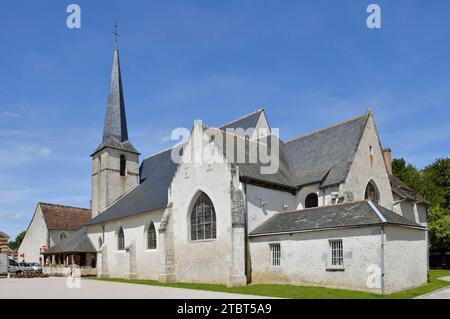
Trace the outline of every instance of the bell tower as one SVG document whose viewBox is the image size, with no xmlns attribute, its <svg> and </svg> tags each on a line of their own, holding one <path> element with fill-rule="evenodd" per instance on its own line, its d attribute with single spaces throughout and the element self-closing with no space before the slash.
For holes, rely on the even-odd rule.
<svg viewBox="0 0 450 319">
<path fill-rule="evenodd" d="M 139 183 L 139 153 L 133 146 L 128 139 L 128 134 L 121 74 L 120 66 L 118 45 L 116 40 L 113 57 L 113 62 L 103 134 L 103 139 L 100 145 L 91 156 L 93 161 L 92 170 L 92 217 L 94 218 Z"/>
</svg>

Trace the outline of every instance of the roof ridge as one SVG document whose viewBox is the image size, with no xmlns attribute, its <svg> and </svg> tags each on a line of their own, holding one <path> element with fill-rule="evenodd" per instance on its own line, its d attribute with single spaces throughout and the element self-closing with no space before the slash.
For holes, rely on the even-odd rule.
<svg viewBox="0 0 450 319">
<path fill-rule="evenodd" d="M 233 120 L 229 122 L 219 126 L 219 128 L 221 128 L 236 122 L 260 112 L 264 112 L 264 108 L 260 108 L 255 111 L 248 114 L 244 115 L 237 119 Z"/>
<path fill-rule="evenodd" d="M 339 206 L 347 205 L 352 204 L 361 203 L 365 202 L 368 203 L 368 200 L 360 200 L 356 201 L 348 202 L 332 204 L 320 206 L 308 208 L 298 209 L 280 212 L 278 212 L 278 214 L 282 214 L 298 212 L 307 212 L 323 208 Z"/>
<path fill-rule="evenodd" d="M 149 159 L 166 152 L 175 148 L 178 146 L 180 146 L 187 143 L 187 141 L 184 142 L 180 144 L 177 144 L 173 146 L 167 148 L 163 150 L 153 154 L 146 157 L 145 157 L 143 161 L 147 160 L 148 159 Z"/>
<path fill-rule="evenodd" d="M 363 115 L 361 115 L 359 116 L 343 122 L 338 123 L 322 129 L 309 133 L 305 135 L 301 136 L 285 141 L 284 144 L 285 144 L 296 141 L 297 140 L 312 136 L 313 135 L 324 132 L 325 131 L 351 123 L 361 119 L 366 118 L 367 114 L 367 113 Z"/>
<path fill-rule="evenodd" d="M 238 138 L 245 141 L 246 142 L 252 142 L 259 145 L 268 146 L 267 143 L 260 141 L 260 139 L 255 140 L 247 138 L 244 137 L 235 133 L 226 131 L 222 129 L 214 127 L 207 127 L 207 129 L 211 129 L 216 130 L 226 135 L 230 135 L 229 136 Z"/>
<path fill-rule="evenodd" d="M 80 209 L 90 211 L 92 210 L 89 208 L 85 208 L 73 206 L 60 204 L 55 204 L 44 202 L 38 202 L 39 205 L 44 205 L 56 207 L 60 207 L 71 208 Z"/>
</svg>

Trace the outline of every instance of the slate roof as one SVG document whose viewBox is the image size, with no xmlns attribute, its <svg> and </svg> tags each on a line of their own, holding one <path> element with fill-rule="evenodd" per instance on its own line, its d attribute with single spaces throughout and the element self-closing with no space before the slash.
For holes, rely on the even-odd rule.
<svg viewBox="0 0 450 319">
<path fill-rule="evenodd" d="M 140 184 L 92 220 L 87 224 L 96 224 L 115 219 L 129 216 L 157 209 L 166 207 L 168 200 L 168 189 L 177 168 L 177 164 L 172 161 L 171 154 L 172 149 L 167 150 L 145 159 L 140 168 Z"/>
<path fill-rule="evenodd" d="M 1 231 L 0 232 L 0 238 L 4 238 L 8 239 L 11 237 L 5 233 Z"/>
<path fill-rule="evenodd" d="M 291 174 L 289 166 L 283 154 L 280 154 L 279 168 L 274 174 L 263 174 L 260 168 L 269 166 L 259 157 L 259 151 L 263 154 L 272 154 L 273 149 L 272 145 L 272 141 L 277 142 L 280 150 L 283 143 L 276 136 L 272 135 L 257 141 L 250 140 L 238 135 L 224 132 L 220 129 L 214 128 L 209 128 L 211 135 L 213 131 L 220 132 L 223 138 L 221 146 L 216 139 L 216 143 L 229 162 L 238 164 L 239 170 L 241 176 L 253 179 L 259 181 L 264 181 L 278 185 L 289 186 L 287 187 L 296 188 L 291 179 Z M 245 149 L 246 163 L 241 163 L 238 158 L 237 155 L 238 144 L 240 145 L 245 144 Z M 257 150 L 257 157 L 255 163 L 250 163 L 248 157 L 251 149 Z M 233 158 L 227 152 L 227 143 L 233 143 L 235 149 Z"/>
<path fill-rule="evenodd" d="M 226 131 L 226 129 L 230 128 L 235 129 L 242 128 L 244 131 L 248 129 L 255 128 L 261 116 L 264 111 L 263 109 L 258 109 L 258 110 L 254 112 L 244 116 L 238 119 L 221 126 L 220 129 Z"/>
<path fill-rule="evenodd" d="M 95 253 L 96 251 L 95 247 L 92 244 L 87 235 L 85 226 L 64 240 L 54 246 L 49 248 L 44 254 L 69 253 Z"/>
<path fill-rule="evenodd" d="M 393 193 L 400 197 L 401 198 L 410 200 L 427 205 L 429 205 L 429 203 L 424 199 L 415 191 L 410 188 L 399 179 L 396 176 L 389 174 L 389 177 L 391 186 Z"/>
<path fill-rule="evenodd" d="M 51 230 L 77 230 L 92 219 L 91 210 L 82 208 L 68 206 L 58 205 L 46 203 L 39 203 L 48 229 Z"/>
<path fill-rule="evenodd" d="M 285 187 L 289 190 L 295 190 L 298 186 L 314 182 L 322 182 L 322 187 L 343 181 L 345 178 L 356 150 L 369 113 L 360 117 L 285 143 L 279 140 L 280 163 L 279 170 L 273 174 L 262 174 L 261 167 L 268 166 L 260 161 L 256 163 L 238 163 L 240 173 L 243 178 Z M 125 195 L 87 224 L 96 224 L 145 212 L 166 207 L 168 203 L 168 190 L 178 165 L 171 160 L 172 148 L 143 160 L 140 170 L 140 184 Z M 227 128 L 239 128 L 247 129 L 255 126 L 264 111 L 262 109 L 215 129 L 224 134 L 224 141 L 238 140 L 245 143 L 247 153 L 250 143 L 257 143 L 259 147 L 264 147 L 271 152 L 272 144 L 266 140 L 260 141 L 252 141 L 237 135 L 223 132 Z M 236 163 L 236 159 L 231 160 L 228 155 L 227 159 Z"/>
<path fill-rule="evenodd" d="M 119 53 L 117 45 L 115 45 L 114 52 L 112 70 L 108 97 L 107 108 L 104 125 L 103 137 L 103 141 L 93 154 L 108 146 L 135 153 L 139 153 L 128 140 L 128 134 L 123 89 L 120 66 Z"/>
<path fill-rule="evenodd" d="M 355 154 L 370 112 L 367 114 L 348 121 L 284 143 L 284 153 L 290 166 L 296 186 L 301 186 L 319 182 L 324 186 L 334 185 L 345 180 Z"/>
<path fill-rule="evenodd" d="M 281 233 L 321 230 L 332 228 L 342 228 L 388 224 L 426 229 L 424 227 L 401 216 L 377 204 L 373 204 L 378 210 L 387 222 L 382 221 L 377 213 L 367 201 L 358 201 L 349 203 L 333 205 L 288 212 L 284 212 L 278 213 L 270 218 L 265 222 L 250 233 L 250 236 L 254 236 Z"/>
</svg>

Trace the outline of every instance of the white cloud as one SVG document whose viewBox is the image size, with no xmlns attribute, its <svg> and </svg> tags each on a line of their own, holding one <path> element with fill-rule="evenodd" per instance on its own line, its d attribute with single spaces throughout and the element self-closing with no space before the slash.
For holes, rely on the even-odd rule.
<svg viewBox="0 0 450 319">
<path fill-rule="evenodd" d="M 41 156 L 46 157 L 50 155 L 51 155 L 52 152 L 51 149 L 45 147 L 40 149 L 37 152 L 37 154 Z"/>
<path fill-rule="evenodd" d="M 19 118 L 20 116 L 20 114 L 18 113 L 7 111 L 3 112 L 0 112 L 0 117 L 9 118 Z"/>
<path fill-rule="evenodd" d="M 18 220 L 22 218 L 23 216 L 22 214 L 18 213 L 0 213 L 0 220 Z"/>
</svg>

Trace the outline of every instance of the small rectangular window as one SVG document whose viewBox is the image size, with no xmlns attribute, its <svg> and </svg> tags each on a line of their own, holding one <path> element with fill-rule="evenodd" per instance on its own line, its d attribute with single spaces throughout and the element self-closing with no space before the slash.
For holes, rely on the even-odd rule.
<svg viewBox="0 0 450 319">
<path fill-rule="evenodd" d="M 277 267 L 281 266 L 281 247 L 279 243 L 275 244 L 270 244 L 271 259 L 271 263 L 272 267 Z"/>
<path fill-rule="evenodd" d="M 330 240 L 329 243 L 329 261 L 328 268 L 335 269 L 340 269 L 344 268 L 343 253 L 343 241 L 341 240 Z"/>
</svg>

